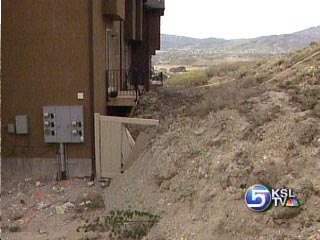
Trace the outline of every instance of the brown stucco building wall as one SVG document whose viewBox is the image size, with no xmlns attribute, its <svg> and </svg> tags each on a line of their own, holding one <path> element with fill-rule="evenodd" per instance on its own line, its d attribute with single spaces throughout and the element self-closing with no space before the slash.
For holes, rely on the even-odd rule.
<svg viewBox="0 0 320 240">
<path fill-rule="evenodd" d="M 18 159 L 23 160 L 30 159 L 55 160 L 58 144 L 44 144 L 42 107 L 50 105 L 84 105 L 85 142 L 81 144 L 68 144 L 68 157 L 77 161 L 82 159 L 94 163 L 94 113 L 107 114 L 107 95 L 106 70 L 127 70 L 132 66 L 137 67 L 140 83 L 148 87 L 151 62 L 151 54 L 155 54 L 155 48 L 159 49 L 160 29 L 160 16 L 164 13 L 160 11 L 152 12 L 144 7 L 145 0 L 44 0 L 2 0 L 2 96 L 1 121 L 3 127 L 1 133 L 2 159 L 9 159 L 9 168 L 11 159 Z M 25 115 L 29 116 L 30 134 L 24 135 L 8 134 L 7 124 L 15 123 L 15 115 Z M 111 32 L 111 49 L 106 48 L 107 34 L 107 28 Z M 80 92 L 84 93 L 84 99 L 79 101 L 76 95 Z M 131 17 L 131 24 L 125 22 L 126 17 Z M 125 30 L 130 27 L 130 32 Z"/>
<path fill-rule="evenodd" d="M 102 6 L 104 5 L 104 0 L 97 0 L 92 2 L 93 8 L 93 27 L 92 31 L 93 37 L 93 55 L 94 61 L 93 65 L 94 73 L 94 102 L 95 112 L 105 115 L 106 113 L 107 96 L 106 87 L 106 31 L 106 27 L 113 28 L 113 22 L 110 20 L 103 17 L 103 10 Z"/>
<path fill-rule="evenodd" d="M 2 132 L 2 157 L 54 157 L 58 146 L 44 143 L 42 117 L 42 107 L 46 105 L 83 105 L 85 114 L 85 126 L 86 138 L 84 144 L 72 144 L 69 148 L 69 158 L 90 158 L 92 154 L 91 121 L 90 84 L 88 0 L 78 0 L 76 5 L 73 1 L 57 0 L 52 1 L 30 0 L 7 0 L 2 2 L 2 115 L 2 125 L 15 122 L 15 115 L 28 115 L 30 126 L 30 135 L 8 135 L 5 128 Z M 84 100 L 77 100 L 77 92 L 84 92 Z"/>
</svg>

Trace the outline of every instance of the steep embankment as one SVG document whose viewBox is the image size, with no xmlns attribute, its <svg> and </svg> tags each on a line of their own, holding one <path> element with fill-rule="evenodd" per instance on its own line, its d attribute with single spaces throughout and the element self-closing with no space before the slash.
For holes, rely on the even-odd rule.
<svg viewBox="0 0 320 240">
<path fill-rule="evenodd" d="M 259 63 L 247 76 L 243 76 L 235 81 L 215 86 L 208 89 L 203 88 L 165 87 L 151 92 L 142 99 L 141 110 L 136 115 L 142 117 L 160 117 L 161 124 L 149 146 L 127 172 L 113 181 L 105 196 L 108 209 L 142 209 L 161 215 L 160 223 L 154 227 L 149 235 L 149 239 L 311 239 L 320 239 L 320 217 L 320 105 L 319 101 L 320 91 L 320 58 L 317 56 L 289 70 L 287 68 L 320 50 L 319 43 L 312 46 L 284 59 L 271 60 L 263 64 Z M 264 213 L 256 213 L 249 210 L 244 201 L 244 195 L 247 188 L 256 182 L 276 188 L 286 186 L 294 189 L 301 204 L 300 208 L 288 208 L 274 207 Z"/>
</svg>

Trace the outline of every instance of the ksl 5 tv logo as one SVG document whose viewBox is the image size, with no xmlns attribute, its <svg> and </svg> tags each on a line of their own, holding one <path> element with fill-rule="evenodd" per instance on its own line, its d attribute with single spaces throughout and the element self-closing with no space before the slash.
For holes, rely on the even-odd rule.
<svg viewBox="0 0 320 240">
<path fill-rule="evenodd" d="M 294 194 L 292 189 L 288 188 L 275 189 L 271 189 L 263 185 L 253 185 L 247 189 L 245 196 L 245 201 L 247 205 L 252 211 L 261 212 L 268 210 L 272 203 L 277 207 L 279 206 L 286 207 L 299 207 L 300 204 L 297 198 Z"/>
</svg>

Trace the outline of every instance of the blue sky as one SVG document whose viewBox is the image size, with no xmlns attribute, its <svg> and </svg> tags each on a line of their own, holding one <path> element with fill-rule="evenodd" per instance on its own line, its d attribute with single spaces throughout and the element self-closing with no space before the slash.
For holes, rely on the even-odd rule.
<svg viewBox="0 0 320 240">
<path fill-rule="evenodd" d="M 162 33 L 178 35 L 201 38 L 213 37 L 230 39 L 239 38 L 249 38 L 268 35 L 290 33 L 305 29 L 314 26 L 320 26 L 320 17 L 319 13 L 320 5 L 320 0 L 225 0 L 199 0 L 195 1 L 187 0 L 166 0 L 166 8 L 165 15 L 162 20 Z"/>
</svg>

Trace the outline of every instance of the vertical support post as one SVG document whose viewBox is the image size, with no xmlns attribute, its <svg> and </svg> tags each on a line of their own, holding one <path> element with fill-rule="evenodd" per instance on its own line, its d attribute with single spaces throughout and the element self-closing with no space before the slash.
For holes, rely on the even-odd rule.
<svg viewBox="0 0 320 240">
<path fill-rule="evenodd" d="M 66 164 L 65 148 L 64 143 L 60 143 L 60 151 L 61 167 L 61 178 L 62 180 L 66 180 L 67 178 L 67 166 L 66 168 L 67 162 Z"/>
<path fill-rule="evenodd" d="M 123 135 L 123 130 L 124 126 L 122 123 L 118 125 L 120 125 L 120 163 L 121 161 L 120 168 L 120 173 L 122 173 L 123 161 L 122 153 L 123 145 L 123 140 L 124 136 Z"/>
<path fill-rule="evenodd" d="M 96 176 L 97 180 L 100 180 L 101 178 L 101 161 L 100 144 L 100 115 L 99 113 L 95 113 L 94 116 L 95 125 L 94 123 L 95 135 L 95 158 L 96 166 Z"/>
</svg>

